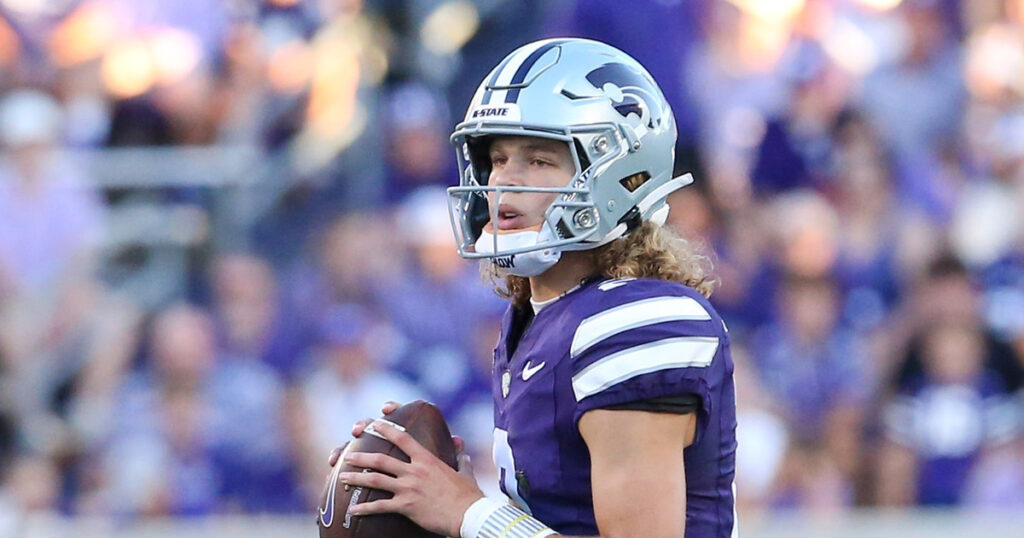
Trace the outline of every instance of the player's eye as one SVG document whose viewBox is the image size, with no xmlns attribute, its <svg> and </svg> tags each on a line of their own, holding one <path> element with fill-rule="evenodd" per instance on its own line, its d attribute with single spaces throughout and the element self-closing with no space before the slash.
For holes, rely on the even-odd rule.
<svg viewBox="0 0 1024 538">
<path fill-rule="evenodd" d="M 552 166 L 552 165 L 553 164 L 546 160 L 540 159 L 534 159 L 530 162 L 535 166 L 543 167 Z"/>
<path fill-rule="evenodd" d="M 502 166 L 507 163 L 508 158 L 503 156 L 497 155 L 493 155 L 491 159 L 492 166 Z"/>
</svg>

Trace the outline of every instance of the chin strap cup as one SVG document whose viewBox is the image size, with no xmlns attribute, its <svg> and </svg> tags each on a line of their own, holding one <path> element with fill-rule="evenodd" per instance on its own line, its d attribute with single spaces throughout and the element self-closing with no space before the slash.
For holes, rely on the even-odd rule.
<svg viewBox="0 0 1024 538">
<path fill-rule="evenodd" d="M 490 256 L 491 263 L 515 276 L 526 277 L 533 277 L 541 274 L 554 265 L 560 260 L 561 252 L 552 248 L 540 249 L 512 254 L 499 254 L 503 252 L 508 252 L 527 248 L 550 241 L 545 238 L 550 236 L 549 228 L 546 224 L 540 232 L 532 230 L 494 235 L 484 230 L 475 243 L 476 251 L 481 253 L 490 254 L 500 253 Z"/>
</svg>

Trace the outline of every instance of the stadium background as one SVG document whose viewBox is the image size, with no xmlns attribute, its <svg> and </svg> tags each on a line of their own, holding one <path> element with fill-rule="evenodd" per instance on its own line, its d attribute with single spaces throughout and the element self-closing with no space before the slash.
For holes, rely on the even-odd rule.
<svg viewBox="0 0 1024 538">
<path fill-rule="evenodd" d="M 447 136 L 485 72 L 515 46 L 549 35 L 586 36 L 619 46 L 648 66 L 673 105 L 679 124 L 678 169 L 695 172 L 696 185 L 672 196 L 671 226 L 713 254 L 721 285 L 712 299 L 730 325 L 736 353 L 741 447 L 737 464 L 740 521 L 744 536 L 1008 536 L 1020 530 L 1024 499 L 1024 5 L 1020 0 L 0 0 L 0 536 L 310 536 L 329 449 L 343 442 L 354 419 L 375 415 L 383 399 L 437 401 L 475 455 L 478 477 L 489 488 L 490 403 L 485 375 L 503 304 L 454 252 L 442 188 L 458 181 Z"/>
</svg>

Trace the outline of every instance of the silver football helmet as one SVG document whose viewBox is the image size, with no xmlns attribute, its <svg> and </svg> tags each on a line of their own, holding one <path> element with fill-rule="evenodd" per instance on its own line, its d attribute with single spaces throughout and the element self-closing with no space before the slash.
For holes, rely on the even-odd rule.
<svg viewBox="0 0 1024 538">
<path fill-rule="evenodd" d="M 474 96 L 465 117 L 451 137 L 459 162 L 460 186 L 448 188 L 450 213 L 460 255 L 467 258 L 492 258 L 499 267 L 512 267 L 515 254 L 541 251 L 556 262 L 562 251 L 592 249 L 622 236 L 646 219 L 663 223 L 669 211 L 665 199 L 673 191 L 692 182 L 690 174 L 672 178 L 677 131 L 673 114 L 660 88 L 645 69 L 630 56 L 606 44 L 584 39 L 548 39 L 524 45 L 504 58 L 483 81 Z M 542 137 L 567 142 L 576 164 L 575 176 L 562 188 L 489 185 L 489 140 L 497 134 Z M 547 209 L 541 231 L 528 242 L 499 243 L 498 235 L 485 232 L 487 222 L 497 222 L 497 201 L 490 207 L 487 198 L 490 192 L 499 200 L 503 192 L 557 193 L 557 198 Z"/>
</svg>

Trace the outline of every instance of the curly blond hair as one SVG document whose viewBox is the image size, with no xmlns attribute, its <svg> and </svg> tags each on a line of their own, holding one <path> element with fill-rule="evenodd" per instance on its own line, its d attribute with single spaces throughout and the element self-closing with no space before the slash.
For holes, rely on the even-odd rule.
<svg viewBox="0 0 1024 538">
<path fill-rule="evenodd" d="M 706 297 L 710 297 L 718 283 L 718 278 L 712 275 L 712 262 L 710 257 L 700 252 L 697 246 L 668 229 L 650 222 L 644 222 L 629 234 L 602 246 L 586 252 L 595 268 L 595 274 L 608 278 L 647 278 L 678 282 L 694 289 Z M 529 279 L 512 275 L 497 267 L 488 260 L 481 262 L 481 275 L 495 285 L 495 292 L 500 296 L 509 300 L 517 307 L 526 307 L 531 296 Z"/>
</svg>

